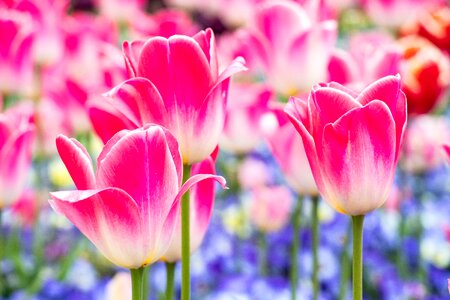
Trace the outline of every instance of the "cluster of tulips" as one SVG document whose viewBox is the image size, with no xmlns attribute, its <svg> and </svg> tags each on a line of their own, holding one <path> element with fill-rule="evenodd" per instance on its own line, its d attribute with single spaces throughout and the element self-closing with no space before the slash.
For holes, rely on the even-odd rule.
<svg viewBox="0 0 450 300">
<path fill-rule="evenodd" d="M 319 205 L 322 200 L 339 213 L 350 216 L 352 225 L 352 299 L 363 299 L 363 225 L 365 215 L 383 206 L 390 197 L 395 177 L 402 178 L 403 173 L 421 173 L 450 162 L 450 127 L 448 123 L 447 94 L 450 83 L 450 6 L 442 1 L 322 1 L 318 0 L 286 1 L 201 1 L 173 0 L 163 4 L 141 1 L 95 1 L 89 4 L 59 0 L 12 0 L 0 3 L 0 214 L 7 216 L 0 230 L 0 263 L 8 260 L 8 242 L 15 233 L 10 227 L 10 218 L 20 218 L 31 224 L 48 203 L 56 213 L 64 216 L 114 265 L 131 270 L 132 300 L 148 299 L 148 266 L 163 261 L 166 267 L 165 299 L 177 298 L 175 265 L 181 260 L 181 300 L 191 299 L 191 254 L 201 246 L 213 214 L 217 182 L 226 190 L 249 189 L 254 198 L 250 210 L 252 222 L 263 232 L 275 232 L 287 224 L 292 209 L 292 236 L 289 274 L 291 299 L 297 299 L 299 280 L 302 204 L 311 199 L 312 299 L 320 299 L 319 262 L 320 224 Z M 270 184 L 265 170 L 256 164 L 245 165 L 245 158 L 262 149 L 270 151 L 283 177 L 283 184 Z M 9 297 L 7 268 L 2 267 L 0 296 Z M 76 189 L 57 183 L 60 176 L 70 176 Z M 235 157 L 240 167 L 227 167 L 226 154 Z M 62 163 L 67 171 L 55 166 Z"/>
</svg>

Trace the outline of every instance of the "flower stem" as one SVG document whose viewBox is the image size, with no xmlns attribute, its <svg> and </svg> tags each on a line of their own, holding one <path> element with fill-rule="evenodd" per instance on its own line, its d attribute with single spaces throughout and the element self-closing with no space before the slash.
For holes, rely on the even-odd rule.
<svg viewBox="0 0 450 300">
<path fill-rule="evenodd" d="M 349 226 L 348 226 L 346 234 L 344 238 L 344 241 L 341 253 L 341 257 L 340 260 L 341 264 L 340 281 L 339 293 L 338 300 L 343 300 L 346 298 L 347 286 L 349 277 L 350 269 L 350 263 L 348 254 L 349 248 L 348 250 L 350 238 L 351 223 L 349 221 Z"/>
<path fill-rule="evenodd" d="M 362 262 L 363 254 L 362 248 L 363 242 L 363 227 L 364 215 L 360 215 L 358 216 L 352 216 L 353 245 L 353 300 L 362 300 L 363 291 L 362 287 L 363 279 L 363 266 Z"/>
<path fill-rule="evenodd" d="M 181 204 L 181 212 L 182 234 L 182 279 L 181 300 L 190 300 L 190 192 L 186 192 L 182 197 Z M 184 165 L 183 172 L 183 183 L 190 178 L 191 170 L 191 165 Z"/>
<path fill-rule="evenodd" d="M 267 276 L 268 274 L 267 255 L 267 237 L 265 233 L 264 232 L 260 232 L 259 237 L 260 253 L 259 260 L 261 276 Z"/>
<path fill-rule="evenodd" d="M 319 199 L 316 195 L 312 199 L 312 242 L 313 264 L 312 280 L 313 286 L 313 299 L 316 300 L 318 299 L 319 289 L 319 280 L 318 275 L 319 267 L 318 256 L 319 234 L 319 218 L 318 211 Z"/>
<path fill-rule="evenodd" d="M 167 262 L 165 263 L 166 269 L 166 300 L 172 300 L 174 295 L 174 275 L 176 263 L 175 262 L 171 263 L 172 262 Z"/>
<path fill-rule="evenodd" d="M 144 300 L 145 288 L 146 290 L 147 286 L 144 282 L 144 277 L 145 267 L 140 267 L 142 268 L 134 269 L 130 269 L 131 274 L 132 288 L 132 300 Z"/>
<path fill-rule="evenodd" d="M 298 197 L 292 218 L 293 228 L 293 237 L 291 251 L 291 264 L 290 275 L 291 297 L 292 300 L 297 300 L 296 293 L 298 281 L 298 272 L 299 274 L 298 265 L 298 257 L 301 247 L 301 241 L 299 237 L 301 229 L 301 220 L 303 201 L 303 197 Z"/>
</svg>

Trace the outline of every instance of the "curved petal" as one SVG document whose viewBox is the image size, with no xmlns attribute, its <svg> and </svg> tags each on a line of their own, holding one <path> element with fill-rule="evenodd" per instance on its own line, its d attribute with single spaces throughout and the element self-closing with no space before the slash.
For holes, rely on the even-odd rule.
<svg viewBox="0 0 450 300">
<path fill-rule="evenodd" d="M 128 119 L 119 111 L 114 107 L 107 102 L 103 101 L 99 101 L 95 100 L 88 103 L 88 111 L 91 122 L 96 133 L 105 144 L 118 132 L 124 129 L 132 129 L 137 128 L 137 125 Z"/>
<path fill-rule="evenodd" d="M 115 187 L 123 189 L 135 200 L 141 212 L 143 219 L 143 229 L 150 236 L 157 236 L 172 206 L 180 187 L 182 167 L 180 155 L 176 140 L 168 131 L 159 126 L 151 125 L 143 128 L 127 132 L 115 140 L 110 141 L 105 147 L 104 153 L 100 155 L 102 159 L 97 171 L 97 184 L 99 188 L 106 187 Z"/>
<path fill-rule="evenodd" d="M 395 76 L 391 75 L 392 76 L 387 76 L 380 79 L 371 84 L 362 91 L 356 100 L 363 105 L 363 106 L 376 99 L 385 102 L 392 114 L 396 111 L 397 101 L 399 95 L 401 83 L 400 76 L 398 75 Z"/>
<path fill-rule="evenodd" d="M 352 110 L 333 123 L 324 127 L 323 146 L 319 151 L 319 158 L 325 184 L 324 188 L 321 192 L 329 203 L 337 210 L 345 214 L 356 215 L 366 214 L 382 205 L 387 198 L 393 180 L 395 168 L 395 124 L 387 105 L 381 101 L 375 100 L 363 107 Z"/>
<path fill-rule="evenodd" d="M 127 193 L 122 190 L 114 188 L 109 188 L 101 190 L 69 191 L 50 193 L 52 198 L 49 202 L 55 211 L 66 216 L 99 250 L 108 259 L 115 264 L 127 268 L 137 268 L 143 266 L 146 259 L 151 249 L 146 241 L 153 237 L 145 235 L 141 224 L 142 216 L 137 204 Z"/>
<path fill-rule="evenodd" d="M 83 145 L 73 138 L 71 139 L 63 135 L 59 135 L 56 139 L 56 145 L 58 152 L 72 179 L 77 189 L 81 190 L 94 189 L 96 185 L 95 177 L 91 158 Z"/>
<path fill-rule="evenodd" d="M 354 60 L 351 55 L 347 52 L 341 49 L 334 49 L 331 54 L 329 63 L 328 64 L 328 74 L 329 72 L 328 80 L 331 81 L 337 82 L 341 84 L 346 84 L 351 83 L 356 80 L 357 70 L 357 66 Z"/>
<path fill-rule="evenodd" d="M 205 29 L 207 30 L 202 30 L 192 37 L 198 43 L 206 57 L 209 62 L 212 78 L 214 82 L 217 78 L 218 71 L 218 63 L 214 32 L 209 28 Z"/>
</svg>

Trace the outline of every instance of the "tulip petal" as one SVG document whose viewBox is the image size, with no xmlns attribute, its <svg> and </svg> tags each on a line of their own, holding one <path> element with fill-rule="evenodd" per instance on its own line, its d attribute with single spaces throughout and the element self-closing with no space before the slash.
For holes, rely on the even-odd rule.
<svg viewBox="0 0 450 300">
<path fill-rule="evenodd" d="M 66 216 L 101 252 L 106 257 L 115 264 L 127 268 L 137 268 L 142 266 L 148 255 L 146 252 L 146 239 L 152 238 L 143 234 L 141 223 L 142 216 L 137 204 L 127 193 L 122 190 L 114 188 L 109 188 L 101 190 L 69 191 L 50 193 L 52 199 L 48 201 L 56 211 Z"/>
<path fill-rule="evenodd" d="M 363 106 L 376 99 L 385 102 L 391 112 L 396 112 L 397 101 L 399 94 L 401 81 L 400 80 L 400 75 L 392 76 L 387 76 L 380 79 L 371 84 L 363 90 L 359 96 L 358 95 L 357 101 L 363 105 Z"/>
<path fill-rule="evenodd" d="M 157 237 L 176 197 L 181 183 L 182 167 L 181 159 L 175 138 L 166 130 L 159 126 L 151 125 L 140 129 L 126 132 L 117 139 L 109 141 L 99 158 L 97 174 L 97 187 L 118 187 L 127 192 L 136 202 L 143 217 L 143 229 L 149 237 Z M 151 242 L 155 244 L 155 238 L 153 238 Z M 153 244 L 151 248 L 155 248 Z"/>
<path fill-rule="evenodd" d="M 356 76 L 357 72 L 357 66 L 354 60 L 351 55 L 347 52 L 341 49 L 334 49 L 331 55 L 328 65 L 329 81 L 333 81 L 342 84 L 346 84 L 351 83 L 356 80 L 357 80 Z"/>
<path fill-rule="evenodd" d="M 56 139 L 56 147 L 61 158 L 77 188 L 81 190 L 92 189 L 96 187 L 96 182 L 91 158 L 83 145 L 76 140 L 72 138 L 71 139 L 63 135 L 59 135 Z"/>
<path fill-rule="evenodd" d="M 208 27 L 205 31 L 201 31 L 192 37 L 198 43 L 202 50 L 206 58 L 209 62 L 210 66 L 212 79 L 213 81 L 217 80 L 217 75 L 219 72 L 218 67 L 218 63 L 216 50 L 215 37 L 213 31 Z"/>
<path fill-rule="evenodd" d="M 323 179 L 326 183 L 325 190 L 321 191 L 327 201 L 337 210 L 345 214 L 356 215 L 364 214 L 381 206 L 387 198 L 393 179 L 395 168 L 395 123 L 387 105 L 381 101 L 375 100 L 365 106 L 352 110 L 333 123 L 325 125 L 322 146 L 318 152 L 318 156 L 323 174 Z"/>
</svg>

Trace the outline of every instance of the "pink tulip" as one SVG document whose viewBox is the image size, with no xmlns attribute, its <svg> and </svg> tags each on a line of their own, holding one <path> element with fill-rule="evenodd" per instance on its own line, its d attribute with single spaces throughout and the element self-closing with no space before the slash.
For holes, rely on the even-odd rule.
<svg viewBox="0 0 450 300">
<path fill-rule="evenodd" d="M 318 191 L 315 183 L 302 140 L 298 135 L 281 109 L 275 108 L 272 111 L 272 117 L 270 121 L 266 120 L 272 124 L 266 124 L 266 140 L 275 159 L 278 163 L 290 187 L 294 189 L 298 194 L 305 195 L 317 195 Z"/>
<path fill-rule="evenodd" d="M 309 90 L 314 83 L 326 80 L 327 76 L 327 66 L 331 51 L 335 43 L 336 37 L 336 22 L 332 20 L 323 20 L 319 17 L 319 13 L 309 12 L 298 3 L 286 1 L 268 1 L 259 6 L 254 15 L 253 26 L 237 31 L 234 37 L 237 41 L 236 49 L 229 51 L 235 55 L 242 55 L 248 63 L 251 72 L 247 73 L 254 79 L 263 76 L 265 81 L 276 92 L 283 95 L 291 95 L 301 91 Z"/>
<path fill-rule="evenodd" d="M 401 49 L 389 35 L 379 32 L 370 32 L 368 33 L 362 33 L 352 36 L 349 42 L 349 52 L 339 49 L 335 49 L 332 55 L 328 66 L 329 74 L 329 80 L 334 81 L 347 86 L 355 90 L 360 91 L 366 86 L 379 78 L 390 75 L 395 75 L 400 71 Z"/>
<path fill-rule="evenodd" d="M 52 193 L 50 203 L 55 210 L 63 214 L 114 264 L 129 268 L 137 268 L 151 264 L 162 257 L 170 244 L 179 213 L 179 201 L 182 195 L 194 184 L 210 177 L 224 184 L 223 177 L 208 175 L 197 175 L 192 177 L 182 186 L 182 162 L 177 141 L 167 129 L 154 125 L 149 125 L 135 130 L 123 130 L 116 134 L 104 147 L 97 160 L 97 170 L 94 174 L 91 159 L 83 146 L 77 141 L 61 135 L 56 139 L 58 151 L 76 186 L 79 191 L 65 191 Z"/>
<path fill-rule="evenodd" d="M 191 203 L 190 208 L 190 252 L 193 253 L 201 244 L 206 233 L 212 215 L 214 202 L 215 190 L 215 186 L 213 181 L 210 180 L 202 182 L 191 188 L 190 199 Z M 167 251 L 163 257 L 163 260 L 170 262 L 174 262 L 181 259 L 181 218 L 179 218 L 175 228 L 174 237 Z M 199 163 L 193 165 L 192 170 L 192 174 L 215 174 L 215 160 L 210 156 L 209 158 Z"/>
<path fill-rule="evenodd" d="M 266 187 L 260 187 L 252 190 L 252 198 L 250 206 L 250 220 L 261 230 L 265 232 L 275 232 L 281 229 L 289 220 L 290 213 L 293 202 L 293 198 L 291 193 L 288 188 L 282 186 Z"/>
<path fill-rule="evenodd" d="M 273 180 L 270 168 L 266 163 L 259 159 L 249 156 L 245 158 L 239 166 L 237 172 L 237 176 L 239 184 L 242 189 L 252 189 L 256 188 L 270 184 Z"/>
<path fill-rule="evenodd" d="M 407 128 L 406 128 L 400 164 L 402 168 L 409 172 L 418 173 L 433 169 L 445 163 L 446 159 L 441 152 L 442 141 L 450 140 L 450 126 L 445 118 L 436 116 L 426 115 L 420 115 L 410 120 Z"/>
<path fill-rule="evenodd" d="M 224 125 L 228 86 L 230 76 L 245 69 L 242 58 L 238 58 L 219 74 L 213 32 L 209 29 L 200 32 L 193 37 L 175 35 L 167 39 L 160 37 L 150 38 L 147 42 L 137 41 L 124 43 L 124 49 L 125 59 L 130 76 L 136 77 L 126 81 L 109 92 L 102 101 L 91 102 L 90 115 L 94 128 L 103 141 L 107 140 L 117 131 L 124 128 L 136 128 L 148 123 L 155 123 L 166 127 L 174 134 L 179 142 L 184 163 L 196 163 L 208 157 L 217 145 Z"/>
<path fill-rule="evenodd" d="M 21 105 L 10 109 L 0 114 L 0 209 L 9 206 L 20 197 L 27 182 L 27 173 L 31 167 L 33 142 L 35 137 L 35 129 L 32 123 L 32 107 L 27 105 Z"/>
<path fill-rule="evenodd" d="M 230 91 L 224 127 L 220 141 L 221 148 L 230 152 L 237 153 L 246 153 L 254 149 L 262 140 L 263 136 L 260 124 L 263 116 L 268 110 L 268 102 L 271 96 L 271 92 L 264 85 L 250 84 L 241 84 L 233 82 Z"/>
<path fill-rule="evenodd" d="M 306 102 L 293 97 L 285 109 L 291 121 L 301 136 L 304 144 L 306 153 L 319 191 L 328 203 L 339 212 L 355 216 L 365 214 L 381 206 L 387 199 L 393 180 L 406 123 L 406 98 L 400 87 L 400 76 L 387 76 L 376 81 L 358 94 L 337 83 L 319 84 L 314 86 Z"/>
<path fill-rule="evenodd" d="M 33 85 L 33 64 L 32 55 L 33 33 L 31 24 L 31 19 L 28 15 L 12 10 L 0 10 L 0 93 L 3 94 L 17 93 L 23 95 L 30 95 L 34 92 Z"/>
</svg>

